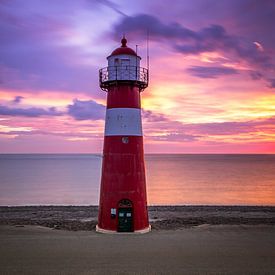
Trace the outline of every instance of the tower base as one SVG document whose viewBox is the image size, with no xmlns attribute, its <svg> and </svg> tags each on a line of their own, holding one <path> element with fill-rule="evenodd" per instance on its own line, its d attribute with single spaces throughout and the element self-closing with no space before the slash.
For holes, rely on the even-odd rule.
<svg viewBox="0 0 275 275">
<path fill-rule="evenodd" d="M 118 232 L 116 231 L 103 229 L 101 228 L 97 225 L 96 226 L 96 232 L 106 234 L 142 234 L 147 233 L 151 231 L 151 225 L 150 225 L 146 228 L 141 230 L 137 230 L 132 232 Z"/>
</svg>

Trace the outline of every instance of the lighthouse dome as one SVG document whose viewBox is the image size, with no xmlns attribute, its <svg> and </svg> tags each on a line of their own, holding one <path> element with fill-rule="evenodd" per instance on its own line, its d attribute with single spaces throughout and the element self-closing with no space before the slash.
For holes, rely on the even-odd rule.
<svg viewBox="0 0 275 275">
<path fill-rule="evenodd" d="M 121 41 L 121 46 L 113 51 L 111 55 L 111 56 L 118 55 L 124 55 L 122 54 L 128 55 L 132 55 L 137 56 L 136 52 L 132 49 L 128 47 L 127 47 L 126 43 L 127 45 L 127 40 L 124 36 Z"/>
</svg>

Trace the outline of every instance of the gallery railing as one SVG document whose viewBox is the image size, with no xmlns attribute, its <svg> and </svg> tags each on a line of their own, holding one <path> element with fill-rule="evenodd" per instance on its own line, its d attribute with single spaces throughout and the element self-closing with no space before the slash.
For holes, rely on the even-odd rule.
<svg viewBox="0 0 275 275">
<path fill-rule="evenodd" d="M 111 85 L 113 85 L 119 81 L 128 82 L 128 81 L 132 82 L 136 85 L 142 90 L 146 88 L 148 85 L 148 69 L 136 66 L 108 66 L 110 67 L 106 67 L 99 70 L 99 75 L 100 87 L 104 90 L 108 89 Z"/>
</svg>

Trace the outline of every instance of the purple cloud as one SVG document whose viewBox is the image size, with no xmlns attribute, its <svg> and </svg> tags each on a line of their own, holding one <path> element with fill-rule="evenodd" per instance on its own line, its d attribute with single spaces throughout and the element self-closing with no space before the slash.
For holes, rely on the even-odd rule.
<svg viewBox="0 0 275 275">
<path fill-rule="evenodd" d="M 234 134 L 247 133 L 255 130 L 256 125 L 264 125 L 268 122 L 267 121 L 263 121 L 259 122 L 255 121 L 247 121 L 245 122 L 229 122 L 211 123 L 191 124 L 187 124 L 183 125 L 183 129 L 203 135 L 230 135 Z"/>
<path fill-rule="evenodd" d="M 123 16 L 128 16 L 118 7 L 120 6 L 115 3 L 111 1 L 107 0 L 95 0 L 99 3 L 108 7 L 117 13 Z"/>
<path fill-rule="evenodd" d="M 221 122 L 213 123 L 188 124 L 182 124 L 181 128 L 180 129 L 189 133 L 195 133 L 199 135 L 228 135 L 255 132 L 259 131 L 259 128 L 264 127 L 270 127 L 270 125 L 274 125 L 275 121 L 275 117 L 271 117 L 266 119 L 252 120 L 240 122 L 236 121 Z"/>
<path fill-rule="evenodd" d="M 238 71 L 232 68 L 220 67 L 214 67 L 196 66 L 191 66 L 193 67 L 189 67 L 186 71 L 193 75 L 194 76 L 202 78 L 216 78 L 220 76 L 227 75 L 237 74 L 238 72 Z"/>
<path fill-rule="evenodd" d="M 197 34 L 193 31 L 186 28 L 177 23 L 172 23 L 168 25 L 164 24 L 156 17 L 151 15 L 145 14 L 140 14 L 133 16 L 129 16 L 123 17 L 121 21 L 116 25 L 114 27 L 115 32 L 118 34 L 125 32 L 127 33 L 127 36 L 131 36 L 135 37 L 140 36 L 144 38 L 147 34 L 148 29 L 151 37 L 151 38 L 159 40 L 160 39 L 167 39 L 168 38 L 173 39 L 177 38 L 189 40 L 198 40 L 199 38 Z"/>
<path fill-rule="evenodd" d="M 16 104 L 21 102 L 23 98 L 24 100 L 24 97 L 22 96 L 15 96 L 12 102 Z"/>
<path fill-rule="evenodd" d="M 114 26 L 114 31 L 117 33 L 127 32 L 127 35 L 135 37 L 145 38 L 148 30 L 150 34 L 151 39 L 166 43 L 171 46 L 174 50 L 183 54 L 198 54 L 206 52 L 211 52 L 218 51 L 223 53 L 232 55 L 239 60 L 244 61 L 264 72 L 273 70 L 275 66 L 272 61 L 272 57 L 268 55 L 265 51 L 260 51 L 250 39 L 230 34 L 226 30 L 222 25 L 212 25 L 202 28 L 198 31 L 194 31 L 183 26 L 178 23 L 163 24 L 157 17 L 146 14 L 137 14 L 139 15 L 123 17 L 119 23 Z M 230 73 L 234 73 L 233 71 L 223 70 L 223 74 Z M 215 76 L 215 71 L 222 74 L 222 70 L 213 69 Z M 169 44 L 167 42 L 169 38 Z M 192 69 L 190 72 L 193 73 Z"/>
<path fill-rule="evenodd" d="M 50 107 L 46 109 L 38 107 L 24 108 L 15 108 L 7 106 L 0 104 L 0 115 L 9 116 L 37 117 L 46 116 L 52 116 L 69 115 L 77 120 L 99 120 L 104 119 L 105 115 L 105 105 L 99 104 L 92 100 L 84 101 L 79 100 L 75 99 L 72 104 L 67 106 L 67 111 L 63 112 L 57 110 L 56 107 Z M 20 103 L 22 97 L 16 97 L 12 102 Z"/>
<path fill-rule="evenodd" d="M 259 72 L 255 71 L 250 71 L 250 75 L 253 80 L 258 80 L 262 78 L 263 78 L 263 74 Z"/>
<path fill-rule="evenodd" d="M 192 142 L 198 140 L 201 136 L 193 134 L 174 133 L 168 133 L 164 135 L 149 136 L 153 140 L 162 141 L 179 142 Z"/>
<path fill-rule="evenodd" d="M 59 116 L 63 114 L 63 113 L 56 110 L 56 108 L 52 107 L 48 109 L 38 108 L 39 107 L 23 108 L 12 108 L 2 105 L 0 105 L 0 115 L 11 116 L 15 116 L 32 117 L 51 116 Z"/>
<path fill-rule="evenodd" d="M 270 83 L 269 87 L 274 88 L 275 88 L 275 79 L 273 78 L 274 79 L 269 79 L 269 85 Z"/>
<path fill-rule="evenodd" d="M 149 110 L 142 109 L 142 115 L 143 119 L 144 119 L 148 122 L 155 122 L 166 121 L 167 119 L 164 115 L 159 113 L 153 112 Z"/>
<path fill-rule="evenodd" d="M 251 41 L 258 41 L 270 50 L 274 49 L 275 37 L 274 35 L 270 35 L 275 24 L 275 6 L 273 1 L 239 0 L 222 1 L 210 0 L 202 0 L 190 1 L 174 0 L 172 5 L 169 6 L 169 11 L 163 7 L 166 7 L 158 0 L 151 0 L 146 11 L 149 14 L 158 15 L 158 17 L 167 22 L 174 21 L 184 24 L 188 24 L 192 28 L 197 30 L 203 26 L 214 24 L 222 25 L 233 34 L 244 36 Z M 146 0 L 140 0 L 144 5 L 147 4 Z"/>
<path fill-rule="evenodd" d="M 157 117 L 162 119 L 145 120 L 145 136 L 148 136 L 148 138 L 156 140 L 179 141 L 193 141 L 198 140 L 203 137 L 206 137 L 210 135 L 218 136 L 231 135 L 237 135 L 241 134 L 257 132 L 261 132 L 265 129 L 272 131 L 274 127 L 275 123 L 275 117 L 263 119 L 244 121 L 240 122 L 236 121 L 219 122 L 203 123 L 184 123 L 170 119 L 163 114 L 159 113 L 155 113 Z M 161 133 L 158 135 L 152 135 L 149 133 L 155 133 L 153 132 Z M 154 117 L 154 112 L 150 111 L 150 116 Z"/>
<path fill-rule="evenodd" d="M 74 104 L 68 105 L 68 114 L 75 118 L 77 120 L 99 120 L 104 119 L 105 115 L 105 106 L 101 104 L 99 104 L 92 100 L 87 101 L 83 101 L 76 99 L 75 99 L 73 103 Z"/>
<path fill-rule="evenodd" d="M 256 47 L 251 41 L 247 41 L 243 38 L 228 34 L 224 27 L 220 25 L 212 25 L 196 31 L 191 30 L 175 22 L 174 23 L 166 24 L 162 23 L 159 19 L 154 16 L 145 14 L 137 14 L 139 15 L 123 17 L 121 21 L 114 28 L 116 33 L 121 33 L 125 31 L 133 36 L 139 36 L 146 37 L 147 30 L 148 30 L 152 39 L 167 41 L 169 37 L 169 44 L 173 46 L 173 48 L 179 52 L 186 54 L 197 54 L 205 52 L 210 52 L 218 50 L 235 52 L 239 57 L 258 63 L 267 65 L 270 59 L 263 52 L 259 52 Z"/>
</svg>

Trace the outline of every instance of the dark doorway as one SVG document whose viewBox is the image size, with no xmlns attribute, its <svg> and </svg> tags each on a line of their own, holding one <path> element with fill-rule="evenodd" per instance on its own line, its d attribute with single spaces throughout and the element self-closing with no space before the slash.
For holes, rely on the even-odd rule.
<svg viewBox="0 0 275 275">
<path fill-rule="evenodd" d="M 117 231 L 120 232 L 133 232 L 133 210 L 132 203 L 130 200 L 124 199 L 120 201 L 118 207 L 118 227 Z"/>
</svg>

